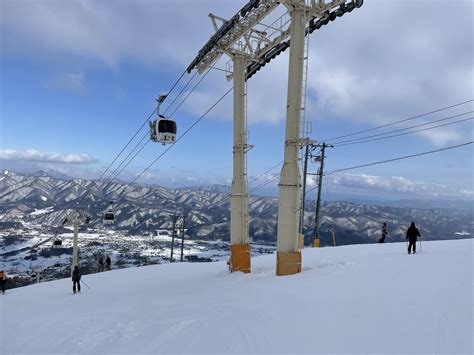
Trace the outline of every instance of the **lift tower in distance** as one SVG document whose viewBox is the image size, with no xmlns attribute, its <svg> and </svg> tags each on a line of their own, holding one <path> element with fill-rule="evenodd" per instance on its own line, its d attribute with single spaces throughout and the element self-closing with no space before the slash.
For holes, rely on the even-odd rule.
<svg viewBox="0 0 474 355">
<path fill-rule="evenodd" d="M 298 229 L 300 177 L 298 155 L 298 149 L 302 143 L 300 136 L 300 124 L 304 55 L 304 37 L 323 26 L 362 5 L 363 0 L 251 0 L 229 20 L 210 14 L 215 32 L 198 53 L 187 69 L 188 73 L 196 69 L 200 74 L 212 67 L 225 53 L 231 58 L 227 78 L 233 81 L 234 128 L 233 161 L 233 177 L 231 195 L 231 254 L 230 267 L 232 271 L 250 272 L 250 246 L 248 242 L 248 193 L 246 165 L 246 154 L 250 147 L 247 143 L 246 120 L 246 81 L 277 56 L 289 48 L 291 40 L 285 142 L 285 159 L 280 178 L 280 194 L 277 245 L 277 275 L 287 275 L 301 272 L 301 258 Z M 274 19 L 272 23 L 263 23 L 270 16 Z M 217 27 L 217 21 L 221 21 L 221 26 Z"/>
<path fill-rule="evenodd" d="M 77 209 L 68 213 L 65 219 L 62 224 L 63 226 L 67 224 L 72 224 L 74 229 L 73 240 L 73 247 L 71 269 L 71 277 L 75 266 L 78 266 L 78 232 L 80 224 L 88 224 L 90 221 L 90 217 L 86 211 L 82 209 Z"/>
</svg>

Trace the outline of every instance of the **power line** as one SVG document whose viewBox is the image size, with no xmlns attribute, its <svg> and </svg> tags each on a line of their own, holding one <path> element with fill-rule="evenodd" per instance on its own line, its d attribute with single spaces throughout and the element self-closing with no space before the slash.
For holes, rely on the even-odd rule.
<svg viewBox="0 0 474 355">
<path fill-rule="evenodd" d="M 470 141 L 462 144 L 447 147 L 435 150 L 404 156 L 399 157 L 391 159 L 355 166 L 335 170 L 326 174 L 324 174 L 325 176 L 334 174 L 335 173 L 343 171 L 351 170 L 359 168 L 382 164 L 400 160 L 421 156 L 435 153 L 443 151 L 448 150 L 454 149 L 469 145 L 474 143 L 474 141 Z M 307 191 L 306 195 L 307 194 L 313 191 L 318 188 L 317 184 L 315 187 Z"/>
<path fill-rule="evenodd" d="M 463 119 L 452 122 L 434 126 L 422 129 L 412 131 L 393 135 L 388 136 L 379 138 L 357 141 L 350 143 L 341 144 L 337 144 L 334 146 L 338 147 L 357 144 L 376 141 L 392 138 L 411 134 L 429 130 L 460 123 L 474 119 L 474 117 Z"/>
<path fill-rule="evenodd" d="M 364 164 L 335 170 L 326 174 L 326 175 L 330 175 L 338 172 L 356 169 L 358 168 L 367 167 L 380 164 L 406 159 L 416 157 L 430 154 L 439 152 L 453 149 L 458 148 L 469 145 L 474 143 L 474 141 L 470 141 L 462 144 L 447 147 L 435 150 L 409 155 L 399 157 L 382 161 Z"/>
<path fill-rule="evenodd" d="M 429 115 L 456 107 L 463 105 L 467 103 L 472 102 L 474 101 L 473 99 L 471 99 L 466 101 L 449 106 L 445 107 L 425 113 L 397 121 L 368 129 L 359 131 L 352 133 L 328 139 L 324 139 L 321 141 L 332 141 L 338 139 L 356 135 L 368 132 L 387 127 L 411 120 Z"/>
<path fill-rule="evenodd" d="M 458 117 L 466 115 L 474 112 L 474 111 L 469 111 L 460 114 L 447 117 L 420 124 L 404 128 L 394 130 L 382 133 L 352 139 L 338 142 L 336 144 L 337 146 L 341 145 L 345 145 L 347 143 L 356 142 L 362 140 L 368 139 L 369 138 L 378 137 L 390 134 L 397 132 L 405 131 L 411 129 L 425 126 L 430 125 L 434 123 L 440 122 L 452 119 Z M 436 127 L 431 127 L 434 128 Z"/>
</svg>

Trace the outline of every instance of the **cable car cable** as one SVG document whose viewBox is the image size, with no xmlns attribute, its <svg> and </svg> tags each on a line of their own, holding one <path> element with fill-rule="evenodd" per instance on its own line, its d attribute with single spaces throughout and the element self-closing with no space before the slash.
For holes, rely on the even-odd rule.
<svg viewBox="0 0 474 355">
<path fill-rule="evenodd" d="M 121 174 L 129 165 L 144 148 L 149 142 L 148 140 L 139 150 L 121 169 L 118 173 L 116 173 L 114 177 L 108 181 L 112 180 Z M 180 107 L 197 87 L 202 81 L 209 72 L 209 69 L 194 86 L 187 95 L 179 104 L 175 109 L 173 112 L 173 115 L 179 107 Z M 145 137 L 142 138 L 142 142 L 144 138 L 149 136 L 149 133 L 147 132 Z M 176 144 L 179 140 L 180 139 L 176 140 L 174 144 Z"/>
<path fill-rule="evenodd" d="M 123 165 L 130 156 L 136 151 L 137 147 L 141 144 L 146 140 L 148 140 L 149 136 L 149 133 L 148 130 L 142 138 L 128 154 L 116 168 L 109 176 L 104 183 L 104 185 L 113 180 L 116 176 L 120 175 L 120 174 L 122 170 L 117 174 L 116 173 Z"/>
<path fill-rule="evenodd" d="M 171 103 L 172 104 L 169 104 L 165 111 L 164 110 L 163 115 L 167 115 L 166 114 L 173 105 L 180 97 L 186 89 L 190 84 L 193 79 L 195 78 L 198 73 L 196 70 L 195 72 L 188 82 L 186 84 L 181 90 Z"/>
<path fill-rule="evenodd" d="M 191 94 L 204 79 L 210 71 L 210 69 L 208 69 L 205 73 L 195 85 L 188 93 L 178 106 L 176 107 L 170 115 L 169 117 L 173 117 L 176 112 L 182 105 L 187 99 Z"/>
<path fill-rule="evenodd" d="M 211 107 L 192 124 L 176 141 L 175 144 L 178 143 L 181 139 L 185 137 L 187 133 L 197 125 L 207 114 L 225 98 L 233 89 L 233 87 L 231 87 L 228 91 L 215 102 Z M 127 185 L 129 185 L 133 183 L 145 173 L 174 146 L 174 144 L 172 145 L 171 145 L 160 155 L 150 164 L 133 180 Z"/>
</svg>

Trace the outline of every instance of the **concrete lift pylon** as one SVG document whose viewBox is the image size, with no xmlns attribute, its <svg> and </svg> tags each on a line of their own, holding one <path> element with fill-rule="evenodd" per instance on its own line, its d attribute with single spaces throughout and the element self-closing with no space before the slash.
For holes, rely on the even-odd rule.
<svg viewBox="0 0 474 355">
<path fill-rule="evenodd" d="M 300 116 L 302 109 L 303 71 L 305 50 L 304 43 L 306 36 L 344 14 L 362 6 L 364 0 L 251 0 L 228 21 L 211 13 L 210 16 L 215 32 L 198 53 L 187 69 L 188 74 L 195 69 L 201 74 L 219 60 L 224 53 L 231 58 L 233 71 L 228 71 L 228 79 L 233 79 L 233 123 L 233 178 L 231 192 L 231 250 L 230 267 L 231 271 L 250 272 L 250 246 L 248 240 L 249 229 L 248 202 L 248 188 L 246 166 L 246 153 L 252 147 L 247 144 L 246 119 L 246 81 L 277 56 L 290 47 L 290 55 L 284 153 L 285 158 L 280 177 L 277 246 L 277 275 L 290 275 L 301 271 L 301 259 L 299 227 L 300 201 L 299 195 L 301 179 L 298 155 L 299 147 L 304 143 L 300 136 Z M 289 10 L 268 26 L 261 22 L 281 4 Z M 218 27 L 216 20 L 220 20 L 222 24 Z"/>
</svg>

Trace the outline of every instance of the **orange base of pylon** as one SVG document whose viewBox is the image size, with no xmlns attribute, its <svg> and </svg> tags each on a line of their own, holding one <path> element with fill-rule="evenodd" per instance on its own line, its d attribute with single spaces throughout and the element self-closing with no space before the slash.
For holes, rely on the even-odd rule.
<svg viewBox="0 0 474 355">
<path fill-rule="evenodd" d="M 295 274 L 301 272 L 302 259 L 300 250 L 297 252 L 277 252 L 277 265 L 276 272 L 277 276 L 283 276 Z"/>
<path fill-rule="evenodd" d="M 250 244 L 246 243 L 246 244 L 231 245 L 231 254 L 229 266 L 231 272 L 240 271 L 240 272 L 249 273 L 251 272 L 250 251 Z"/>
</svg>

